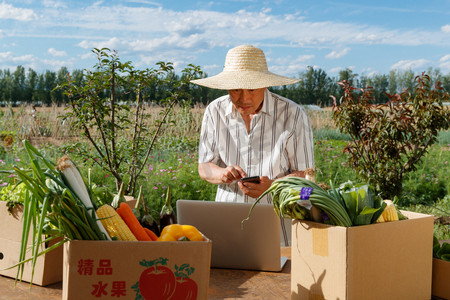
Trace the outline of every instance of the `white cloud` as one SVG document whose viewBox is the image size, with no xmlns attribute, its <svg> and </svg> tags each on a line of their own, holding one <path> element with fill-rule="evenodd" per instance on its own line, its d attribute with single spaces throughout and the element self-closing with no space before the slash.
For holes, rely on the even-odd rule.
<svg viewBox="0 0 450 300">
<path fill-rule="evenodd" d="M 333 59 L 340 58 L 346 55 L 350 50 L 350 48 L 343 48 L 345 49 L 334 50 L 325 56 L 328 59 Z"/>
<path fill-rule="evenodd" d="M 9 57 L 12 57 L 12 52 L 3 52 L 1 53 L 0 54 L 0 62 L 1 62 L 5 60 L 5 61 L 11 58 Z"/>
<path fill-rule="evenodd" d="M 446 24 L 448 25 L 445 25 L 441 27 L 441 31 L 445 33 L 450 33 L 450 24 Z"/>
<path fill-rule="evenodd" d="M 158 3 L 153 1 L 139 0 L 129 0 L 126 2 L 133 3 L 144 4 L 157 6 L 159 7 L 162 5 Z"/>
<path fill-rule="evenodd" d="M 420 59 L 416 60 L 401 60 L 398 62 L 391 66 L 391 70 L 412 70 L 420 68 L 422 68 L 427 65 L 430 64 L 430 61 L 425 59 Z"/>
<path fill-rule="evenodd" d="M 53 48 L 49 48 L 48 51 L 51 55 L 56 57 L 67 56 L 67 53 L 64 51 L 59 51 Z"/>
<path fill-rule="evenodd" d="M 2 2 L 0 5 L 0 19 L 12 19 L 20 21 L 31 21 L 37 19 L 37 15 L 35 13 L 32 9 L 21 8 L 17 8 L 9 4 Z"/>
<path fill-rule="evenodd" d="M 444 73 L 450 73 L 450 54 L 448 54 L 444 56 L 439 60 L 439 65 L 438 65 L 440 70 Z"/>
<path fill-rule="evenodd" d="M 61 0 L 43 0 L 43 2 L 42 2 L 45 7 L 54 8 L 67 8 L 67 5 Z"/>
<path fill-rule="evenodd" d="M 82 48 L 86 49 L 101 48 L 108 48 L 112 50 L 116 50 L 121 48 L 125 48 L 129 47 L 129 42 L 125 41 L 127 40 L 120 39 L 116 37 L 113 37 L 108 40 L 97 41 L 91 40 L 84 40 L 77 45 L 81 47 Z"/>
<path fill-rule="evenodd" d="M 440 62 L 445 62 L 450 61 L 450 54 L 448 54 L 444 56 L 440 59 Z"/>
</svg>

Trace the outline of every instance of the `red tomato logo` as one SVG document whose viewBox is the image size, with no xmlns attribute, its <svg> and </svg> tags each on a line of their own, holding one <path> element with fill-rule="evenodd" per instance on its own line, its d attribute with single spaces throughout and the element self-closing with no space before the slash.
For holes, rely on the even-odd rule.
<svg viewBox="0 0 450 300">
<path fill-rule="evenodd" d="M 194 271 L 194 268 L 189 266 L 189 264 L 183 264 L 180 266 L 175 265 L 175 272 L 166 267 L 168 259 L 160 257 L 160 258 L 150 261 L 143 260 L 139 262 L 140 265 L 146 267 L 146 268 L 141 274 L 138 282 L 131 287 L 136 293 L 136 299 L 179 300 L 192 300 L 197 299 L 198 291 L 197 283 L 189 277 Z"/>
<path fill-rule="evenodd" d="M 159 299 L 163 300 L 171 298 L 175 290 L 176 284 L 175 276 L 173 272 L 168 268 L 162 265 L 167 265 L 167 259 L 160 258 L 152 261 L 146 261 L 144 260 L 140 262 L 141 265 L 148 267 L 147 269 L 142 272 L 140 276 L 138 285 L 141 296 L 145 299 Z"/>
<path fill-rule="evenodd" d="M 176 287 L 175 291 L 171 299 L 172 300 L 192 300 L 197 299 L 198 288 L 196 282 L 188 277 L 194 272 L 194 268 L 187 264 L 183 264 L 180 266 L 175 265 Z"/>
<path fill-rule="evenodd" d="M 171 300 L 193 300 L 197 299 L 198 288 L 196 282 L 189 278 L 176 277 L 176 288 L 174 293 L 172 296 Z"/>
</svg>

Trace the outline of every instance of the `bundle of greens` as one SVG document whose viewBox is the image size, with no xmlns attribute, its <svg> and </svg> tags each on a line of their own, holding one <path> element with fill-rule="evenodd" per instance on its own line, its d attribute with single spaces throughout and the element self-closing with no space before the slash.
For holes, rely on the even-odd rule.
<svg viewBox="0 0 450 300">
<path fill-rule="evenodd" d="M 24 263 L 31 261 L 33 277 L 37 257 L 50 251 L 69 240 L 104 240 L 110 238 L 98 218 L 95 211 L 96 207 L 95 203 L 91 201 L 90 194 L 77 168 L 68 157 L 62 157 L 57 166 L 45 157 L 27 141 L 22 142 L 30 161 L 30 169 L 22 169 L 16 166 L 12 168 L 26 188 L 23 200 L 23 227 L 19 263 L 11 268 L 18 267 L 17 280 L 22 278 Z M 31 258 L 26 258 L 27 247 L 30 234 L 31 232 Z"/>
<path fill-rule="evenodd" d="M 253 209 L 263 196 L 269 193 L 271 194 L 274 208 L 278 216 L 285 218 L 312 220 L 311 210 L 313 206 L 317 208 L 322 212 L 324 219 L 328 224 L 347 227 L 352 226 L 351 220 L 342 202 L 315 183 L 307 179 L 294 176 L 289 176 L 274 181 L 269 189 L 266 190 L 254 203 L 251 208 L 248 216 L 244 221 L 249 218 Z"/>
<path fill-rule="evenodd" d="M 350 181 L 342 184 L 337 188 L 332 187 L 329 191 L 327 191 L 314 182 L 304 178 L 293 176 L 289 176 L 274 181 L 269 189 L 266 190 L 254 203 L 251 208 L 248 217 L 242 221 L 248 220 L 253 209 L 263 196 L 270 193 L 275 211 L 278 216 L 285 218 L 299 219 L 319 221 L 327 224 L 346 227 L 370 224 L 375 223 L 383 211 L 386 205 L 369 184 L 363 183 L 359 183 L 355 184 Z M 319 216 L 313 212 L 318 209 Z"/>
</svg>

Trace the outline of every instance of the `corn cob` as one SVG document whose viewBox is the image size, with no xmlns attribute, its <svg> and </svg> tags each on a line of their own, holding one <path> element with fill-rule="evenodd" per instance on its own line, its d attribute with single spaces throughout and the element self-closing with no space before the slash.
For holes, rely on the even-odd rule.
<svg viewBox="0 0 450 300">
<path fill-rule="evenodd" d="M 381 223 L 385 222 L 383 215 L 381 214 L 377 220 L 376 223 Z"/>
<path fill-rule="evenodd" d="M 394 204 L 392 200 L 384 200 L 384 201 L 387 205 L 382 213 L 376 222 L 378 223 L 394 221 L 398 221 L 399 219 L 398 217 L 398 213 Z"/>
<path fill-rule="evenodd" d="M 105 204 L 100 207 L 97 211 L 97 215 L 111 238 L 111 239 L 115 240 L 113 239 L 124 241 L 137 241 L 137 238 L 133 234 L 129 228 L 120 216 L 114 209 L 112 206 Z"/>
<path fill-rule="evenodd" d="M 382 215 L 386 222 L 387 221 L 397 221 L 399 220 L 397 211 L 395 206 L 392 200 L 384 200 L 384 201 L 387 205 L 382 214 Z"/>
</svg>

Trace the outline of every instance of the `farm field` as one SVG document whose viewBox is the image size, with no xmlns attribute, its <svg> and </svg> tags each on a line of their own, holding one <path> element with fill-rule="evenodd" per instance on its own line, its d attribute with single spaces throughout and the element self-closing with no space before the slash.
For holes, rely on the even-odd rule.
<svg viewBox="0 0 450 300">
<path fill-rule="evenodd" d="M 154 213 L 158 213 L 164 203 L 168 186 L 171 188 L 173 203 L 178 199 L 193 199 L 214 200 L 216 187 L 200 179 L 197 172 L 197 147 L 204 107 L 198 106 L 189 108 L 177 106 L 174 110 L 160 135 L 148 161 L 139 183 L 142 187 L 144 198 Z M 13 108 L 4 106 L 0 113 L 0 169 L 4 171 L 11 170 L 14 165 L 24 168 L 28 165 L 21 141 L 27 139 L 50 159 L 55 161 L 64 154 L 71 156 L 71 148 L 76 141 L 88 147 L 87 142 L 72 127 L 73 120 L 63 120 L 64 107 L 38 107 L 36 116 L 33 116 L 31 107 L 22 106 Z M 420 163 L 416 171 L 406 176 L 403 183 L 404 193 L 401 199 L 401 208 L 435 215 L 435 234 L 438 239 L 450 240 L 450 131 L 439 133 L 438 141 Z M 348 180 L 359 181 L 358 176 L 347 164 L 348 158 L 343 151 L 349 138 L 336 129 L 331 118 L 331 108 L 320 110 L 308 110 L 315 138 L 316 181 L 324 183 L 341 183 Z M 97 186 L 111 193 L 116 193 L 115 181 L 112 176 L 101 169 L 96 162 L 91 159 L 80 157 L 72 157 L 85 177 Z M 14 175 L 0 172 L 0 195 L 4 194 L 17 180 Z M 157 107 L 148 107 L 148 124 L 153 124 L 162 109 Z"/>
</svg>

